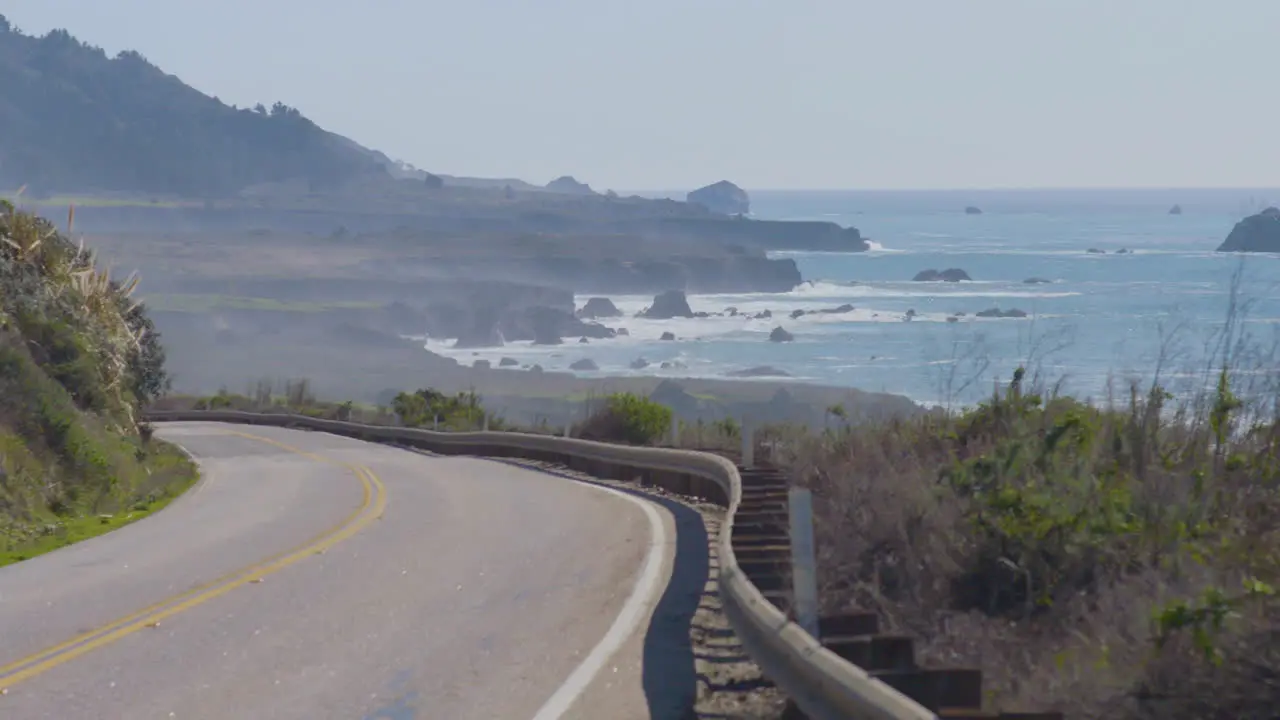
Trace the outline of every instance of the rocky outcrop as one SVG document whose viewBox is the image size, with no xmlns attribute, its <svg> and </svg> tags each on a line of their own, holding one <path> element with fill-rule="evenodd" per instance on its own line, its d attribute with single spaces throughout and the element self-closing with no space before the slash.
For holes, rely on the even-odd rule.
<svg viewBox="0 0 1280 720">
<path fill-rule="evenodd" d="M 603 297 L 591 297 L 586 303 L 576 314 L 579 318 L 590 319 L 621 317 L 622 313 L 609 298 Z"/>
<path fill-rule="evenodd" d="M 1101 249 L 1095 248 L 1089 248 L 1085 253 L 1092 254 L 1106 254 L 1106 251 Z"/>
<path fill-rule="evenodd" d="M 545 187 L 548 191 L 567 194 L 590 195 L 596 195 L 595 191 L 591 189 L 589 185 L 579 182 L 571 176 L 567 175 L 558 178 L 548 183 Z"/>
<path fill-rule="evenodd" d="M 528 309 L 507 319 L 513 332 L 504 333 L 508 339 L 532 339 L 536 345 L 554 345 L 561 344 L 564 337 L 573 337 L 596 339 L 605 339 L 615 337 L 617 331 L 596 323 L 583 321 L 567 311 L 542 306 Z"/>
<path fill-rule="evenodd" d="M 778 343 L 783 342 L 789 342 L 794 340 L 794 336 L 789 332 L 780 326 L 773 328 L 768 339 L 772 342 Z"/>
<path fill-rule="evenodd" d="M 750 368 L 732 371 L 725 374 L 729 377 L 738 378 L 779 377 L 791 377 L 791 375 L 785 371 L 769 366 L 756 366 Z"/>
<path fill-rule="evenodd" d="M 913 277 L 913 281 L 922 282 L 936 282 L 940 281 L 949 282 L 971 281 L 972 279 L 964 270 L 957 268 L 950 268 L 942 271 L 938 271 L 933 269 L 929 269 L 919 272 Z"/>
<path fill-rule="evenodd" d="M 980 215 L 984 212 L 979 208 L 975 206 L 967 206 L 964 210 L 965 214 L 970 215 Z"/>
<path fill-rule="evenodd" d="M 668 331 L 662 333 L 659 339 L 662 341 L 673 341 L 677 339 L 674 333 Z"/>
<path fill-rule="evenodd" d="M 600 369 L 594 361 L 589 358 L 584 358 L 573 363 L 569 366 L 571 370 L 580 371 L 595 371 Z"/>
<path fill-rule="evenodd" d="M 1269 207 L 1259 213 L 1245 218 L 1237 223 L 1222 244 L 1217 248 L 1217 252 L 1257 252 L 1280 253 L 1280 208 Z"/>
<path fill-rule="evenodd" d="M 996 308 L 980 311 L 975 314 L 977 317 L 988 318 L 1024 318 L 1029 315 L 1025 311 L 1018 309 L 1001 310 Z"/>
<path fill-rule="evenodd" d="M 686 202 L 699 204 L 714 212 L 729 215 L 746 215 L 750 209 L 749 197 L 743 189 L 726 180 L 718 182 L 687 193 Z"/>
<path fill-rule="evenodd" d="M 693 318 L 694 314 L 689 305 L 685 293 L 677 290 L 670 290 L 656 295 L 651 306 L 641 313 L 642 317 L 649 319 Z"/>
<path fill-rule="evenodd" d="M 651 364 L 643 356 L 632 361 L 629 365 L 630 368 L 634 370 L 640 370 L 646 368 Z"/>
<path fill-rule="evenodd" d="M 482 308 L 471 316 L 471 321 L 462 332 L 458 333 L 454 348 L 481 348 L 502 347 L 505 343 L 505 339 L 498 322 L 495 311 L 491 308 Z"/>
<path fill-rule="evenodd" d="M 516 359 L 509 357 L 502 357 L 499 362 L 499 367 L 514 367 L 519 365 L 519 363 Z"/>
<path fill-rule="evenodd" d="M 1169 209 L 1168 214 L 1171 215 L 1180 215 L 1184 212 L 1180 205 L 1176 204 Z"/>
<path fill-rule="evenodd" d="M 1051 280 L 1039 277 L 1031 277 L 1024 280 L 1023 283 L 1032 285 L 1041 284 L 1049 284 L 1052 282 Z"/>
<path fill-rule="evenodd" d="M 808 315 L 835 314 L 841 314 L 851 312 L 856 308 L 851 304 L 844 304 L 833 308 L 823 308 L 812 310 L 796 309 L 789 314 L 792 319 L 796 319 Z"/>
</svg>

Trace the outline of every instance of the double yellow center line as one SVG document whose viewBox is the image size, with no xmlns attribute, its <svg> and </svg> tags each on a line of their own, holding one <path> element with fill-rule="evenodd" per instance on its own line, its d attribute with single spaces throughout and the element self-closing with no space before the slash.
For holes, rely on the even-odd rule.
<svg viewBox="0 0 1280 720">
<path fill-rule="evenodd" d="M 0 688 L 7 688 L 161 621 L 280 570 L 309 556 L 317 554 L 354 535 L 382 515 L 387 504 L 385 487 L 379 478 L 368 468 L 341 462 L 299 449 L 265 437 L 234 431 L 224 431 L 231 434 L 266 443 L 314 460 L 347 468 L 362 482 L 363 496 L 360 506 L 338 524 L 300 547 L 270 557 L 250 567 L 230 573 L 180 594 L 160 601 L 137 612 L 20 660 L 0 667 Z"/>
</svg>

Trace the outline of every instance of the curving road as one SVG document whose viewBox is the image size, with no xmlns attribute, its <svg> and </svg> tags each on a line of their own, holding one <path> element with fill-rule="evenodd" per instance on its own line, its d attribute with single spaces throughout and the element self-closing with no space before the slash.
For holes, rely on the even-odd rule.
<svg viewBox="0 0 1280 720">
<path fill-rule="evenodd" d="M 650 618 L 670 576 L 675 538 L 670 515 L 636 498 L 497 462 L 470 458 L 439 458 L 320 433 L 204 423 L 158 425 L 160 435 L 187 448 L 201 462 L 204 480 L 162 512 L 106 535 L 0 570 L 0 717 L 7 719 L 281 718 L 551 720 L 555 718 L 650 718 L 655 699 L 642 661 L 652 648 L 681 639 L 652 637 L 665 625 Z"/>
</svg>

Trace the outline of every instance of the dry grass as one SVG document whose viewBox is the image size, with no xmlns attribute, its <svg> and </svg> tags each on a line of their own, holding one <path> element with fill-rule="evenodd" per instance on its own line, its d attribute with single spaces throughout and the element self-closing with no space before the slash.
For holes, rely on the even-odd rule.
<svg viewBox="0 0 1280 720">
<path fill-rule="evenodd" d="M 1232 393 L 1231 375 L 1224 372 L 1216 393 L 1173 409 L 1170 396 L 1157 386 L 1132 392 L 1126 403 L 1096 407 L 1023 389 L 1021 375 L 983 406 L 958 414 L 937 413 L 917 420 L 826 433 L 795 442 L 779 456 L 799 481 L 815 491 L 824 600 L 828 611 L 857 606 L 877 609 L 890 625 L 919 637 L 924 662 L 981 666 L 993 709 L 1057 709 L 1073 717 L 1160 718 L 1272 718 L 1280 704 L 1280 655 L 1275 588 L 1280 581 L 1280 427 L 1272 414 L 1264 422 Z"/>
</svg>

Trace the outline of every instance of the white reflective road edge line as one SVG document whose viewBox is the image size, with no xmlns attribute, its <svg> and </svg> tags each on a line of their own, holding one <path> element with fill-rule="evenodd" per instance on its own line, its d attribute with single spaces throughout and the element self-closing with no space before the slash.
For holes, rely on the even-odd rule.
<svg viewBox="0 0 1280 720">
<path fill-rule="evenodd" d="M 664 589 L 660 581 L 666 547 L 665 526 L 653 503 L 624 492 L 587 482 L 583 485 L 624 498 L 640 507 L 646 514 L 650 527 L 650 542 L 646 558 L 632 591 L 614 622 L 601 640 L 536 713 L 532 720 L 558 720 L 586 690 L 597 674 L 645 619 L 649 606 L 657 601 L 656 595 Z"/>
</svg>

